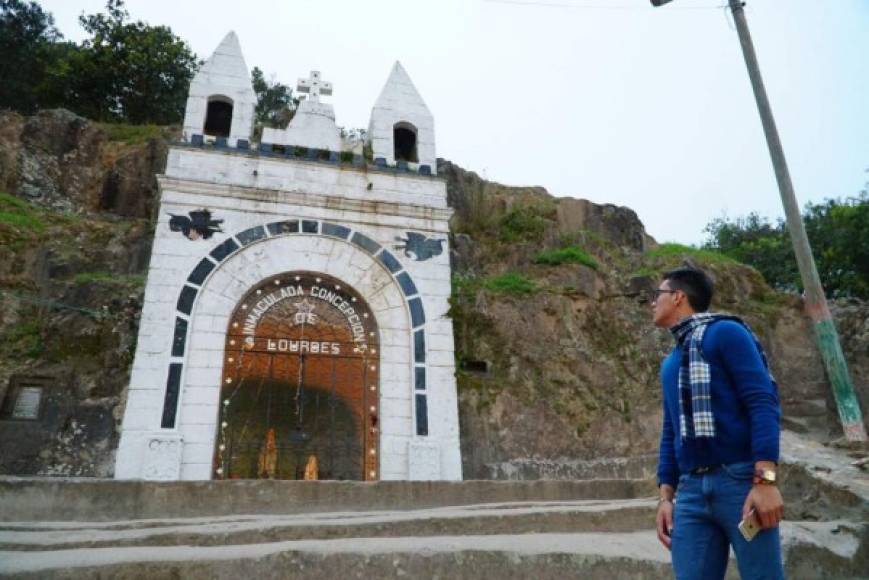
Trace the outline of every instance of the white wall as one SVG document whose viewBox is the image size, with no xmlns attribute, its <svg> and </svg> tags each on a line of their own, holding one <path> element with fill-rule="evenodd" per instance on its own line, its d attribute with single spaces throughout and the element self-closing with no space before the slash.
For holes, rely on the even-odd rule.
<svg viewBox="0 0 869 580">
<path fill-rule="evenodd" d="M 292 270 L 319 270 L 354 287 L 372 308 L 381 332 L 380 414 L 380 479 L 461 479 L 452 325 L 447 315 L 450 286 L 449 247 L 444 241 L 442 254 L 417 262 L 395 248 L 407 230 L 446 241 L 451 210 L 447 209 L 445 185 L 441 180 L 411 175 L 372 172 L 298 160 L 261 158 L 241 153 L 172 148 L 165 176 L 160 177 L 162 196 L 136 352 L 116 464 L 116 478 L 180 479 L 209 479 L 211 475 L 224 338 L 228 318 L 244 293 L 265 277 Z M 416 436 L 414 415 L 413 336 L 406 297 L 382 262 L 351 242 L 319 234 L 285 234 L 254 242 L 219 262 L 197 290 L 197 298 L 190 316 L 177 313 L 178 296 L 192 270 L 205 258 L 221 243 L 248 228 L 293 218 L 328 221 L 364 234 L 391 252 L 415 283 L 425 309 L 426 369 L 429 434 L 425 437 Z M 169 213 L 180 215 L 203 208 L 211 210 L 214 219 L 223 219 L 222 231 L 208 240 L 190 240 L 168 228 Z M 160 428 L 169 364 L 173 362 L 183 364 L 176 429 Z M 183 357 L 172 357 L 171 351 L 175 322 L 178 317 L 189 321 L 187 344 Z"/>
</svg>

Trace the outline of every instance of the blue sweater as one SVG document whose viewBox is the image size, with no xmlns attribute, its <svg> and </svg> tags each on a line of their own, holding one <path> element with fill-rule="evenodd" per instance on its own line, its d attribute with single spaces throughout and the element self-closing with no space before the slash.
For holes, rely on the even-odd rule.
<svg viewBox="0 0 869 580">
<path fill-rule="evenodd" d="M 678 379 L 682 348 L 678 344 L 663 361 L 661 369 L 664 414 L 659 453 L 658 484 L 669 484 L 676 488 L 679 475 L 699 467 L 763 460 L 778 462 L 779 456 L 780 408 L 778 395 L 749 331 L 736 321 L 722 320 L 711 323 L 704 335 L 701 348 L 704 359 L 710 366 L 712 407 L 715 418 L 716 437 L 681 440 L 679 423 Z"/>
</svg>

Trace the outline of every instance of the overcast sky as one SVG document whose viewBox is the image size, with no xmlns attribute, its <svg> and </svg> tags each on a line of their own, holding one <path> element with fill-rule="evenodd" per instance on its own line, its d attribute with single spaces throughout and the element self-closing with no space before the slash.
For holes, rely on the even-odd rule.
<svg viewBox="0 0 869 580">
<path fill-rule="evenodd" d="M 438 154 L 490 179 L 512 185 L 542 185 L 553 194 L 627 206 L 635 210 L 651 235 L 660 241 L 702 243 L 704 225 L 723 214 L 734 217 L 754 211 L 773 218 L 782 214 L 778 192 L 735 30 L 721 0 L 676 0 L 663 8 L 652 8 L 647 0 L 278 0 L 127 0 L 131 18 L 168 26 L 189 43 L 200 58 L 207 58 L 229 30 L 237 31 L 248 66 L 259 66 L 269 76 L 290 86 L 314 68 L 334 85 L 334 96 L 322 99 L 334 103 L 338 125 L 367 128 L 370 111 L 394 61 L 401 60 L 435 117 Z M 748 0 L 747 16 L 800 203 L 857 194 L 869 177 L 869 0 Z M 66 38 L 79 41 L 84 37 L 76 16 L 104 10 L 104 1 L 42 0 Z"/>
</svg>

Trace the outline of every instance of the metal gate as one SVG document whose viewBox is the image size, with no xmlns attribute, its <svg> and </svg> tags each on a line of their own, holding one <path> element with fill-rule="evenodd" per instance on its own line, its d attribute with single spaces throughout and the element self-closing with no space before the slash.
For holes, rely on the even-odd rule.
<svg viewBox="0 0 869 580">
<path fill-rule="evenodd" d="M 216 479 L 237 478 L 372 480 L 378 479 L 378 333 L 372 312 L 357 293 L 332 277 L 308 272 L 292 272 L 265 280 L 245 294 L 230 320 L 225 344 L 214 474 Z"/>
</svg>

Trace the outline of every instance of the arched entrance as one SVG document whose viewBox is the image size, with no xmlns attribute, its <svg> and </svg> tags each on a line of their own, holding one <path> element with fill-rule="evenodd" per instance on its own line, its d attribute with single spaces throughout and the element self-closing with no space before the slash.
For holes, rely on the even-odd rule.
<svg viewBox="0 0 869 580">
<path fill-rule="evenodd" d="M 378 480 L 378 377 L 379 369 L 378 328 L 370 309 L 358 293 L 331 276 L 309 272 L 290 272 L 263 280 L 242 297 L 230 318 L 225 347 L 213 474 L 216 479 L 242 478 Z"/>
</svg>

